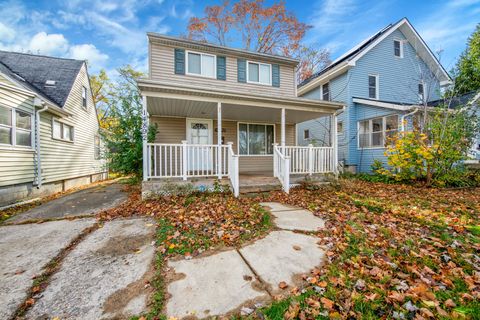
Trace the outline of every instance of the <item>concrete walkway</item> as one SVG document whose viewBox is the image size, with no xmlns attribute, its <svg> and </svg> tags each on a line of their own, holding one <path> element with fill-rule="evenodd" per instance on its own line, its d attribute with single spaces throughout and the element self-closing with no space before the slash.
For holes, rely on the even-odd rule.
<svg viewBox="0 0 480 320">
<path fill-rule="evenodd" d="M 127 199 L 128 195 L 122 191 L 123 185 L 114 182 L 113 184 L 101 185 L 71 193 L 38 206 L 20 214 L 14 216 L 7 220 L 7 224 L 13 224 L 33 220 L 44 220 L 89 215 L 93 215 L 103 210 L 115 207 Z"/>
<path fill-rule="evenodd" d="M 231 250 L 190 260 L 168 261 L 171 282 L 167 286 L 169 299 L 166 304 L 167 317 L 173 317 L 177 318 L 192 317 L 202 318 L 228 314 L 239 311 L 245 315 L 253 312 L 255 308 L 272 300 L 273 296 L 288 294 L 288 289 L 300 283 L 301 275 L 322 264 L 324 259 L 324 252 L 317 244 L 318 238 L 310 235 L 297 232 L 312 232 L 324 227 L 324 221 L 306 210 L 275 203 L 262 203 L 274 216 L 274 222 L 279 230 L 272 232 L 264 238 L 237 250 Z"/>
</svg>

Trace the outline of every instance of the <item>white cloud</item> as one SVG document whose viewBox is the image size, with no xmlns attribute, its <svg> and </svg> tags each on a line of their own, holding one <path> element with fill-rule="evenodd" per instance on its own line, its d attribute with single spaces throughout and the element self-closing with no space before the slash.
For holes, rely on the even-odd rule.
<svg viewBox="0 0 480 320">
<path fill-rule="evenodd" d="M 80 45 L 74 45 L 70 47 L 68 55 L 73 59 L 84 60 L 88 60 L 89 66 L 93 69 L 97 69 L 105 63 L 109 59 L 108 55 L 101 52 L 92 44 L 82 44 Z"/>
<path fill-rule="evenodd" d="M 10 28 L 1 22 L 0 23 L 0 39 L 1 39 L 8 42 L 13 40 L 15 37 L 15 31 L 11 28 Z"/>
<path fill-rule="evenodd" d="M 31 52 L 46 55 L 62 55 L 66 53 L 68 49 L 68 42 L 62 34 L 48 34 L 42 31 L 34 35 L 31 39 L 29 45 L 29 49 Z"/>
</svg>

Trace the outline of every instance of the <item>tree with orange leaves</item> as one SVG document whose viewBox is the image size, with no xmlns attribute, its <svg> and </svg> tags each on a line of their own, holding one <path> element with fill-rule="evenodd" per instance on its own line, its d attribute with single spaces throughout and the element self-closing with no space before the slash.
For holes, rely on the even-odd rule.
<svg viewBox="0 0 480 320">
<path fill-rule="evenodd" d="M 298 69 L 298 80 L 302 81 L 329 62 L 329 53 L 326 49 L 317 50 L 305 46 L 301 44 L 306 32 L 312 27 L 307 24 L 299 21 L 293 13 L 288 12 L 283 1 L 278 2 L 270 6 L 266 5 L 263 0 L 240 0 L 232 5 L 228 0 L 219 5 L 206 6 L 204 17 L 191 17 L 188 27 L 188 38 L 196 40 L 214 43 L 226 46 L 230 43 L 241 43 L 243 49 L 264 53 L 284 55 L 301 59 Z"/>
</svg>

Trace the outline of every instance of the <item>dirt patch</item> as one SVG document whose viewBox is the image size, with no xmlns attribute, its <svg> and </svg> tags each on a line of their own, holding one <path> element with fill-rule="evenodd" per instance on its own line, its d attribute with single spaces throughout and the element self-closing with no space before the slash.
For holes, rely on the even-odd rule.
<svg viewBox="0 0 480 320">
<path fill-rule="evenodd" d="M 116 291 L 108 297 L 103 305 L 104 313 L 112 314 L 112 319 L 123 319 L 127 318 L 123 313 L 124 310 L 132 300 L 142 295 L 147 295 L 149 298 L 154 291 L 154 290 L 150 284 L 150 282 L 153 278 L 155 274 L 153 263 L 152 263 L 147 271 L 141 278 L 134 282 L 130 284 L 126 287 Z"/>
<path fill-rule="evenodd" d="M 138 251 L 143 246 L 149 243 L 152 238 L 150 234 L 142 234 L 140 235 L 126 236 L 114 237 L 110 239 L 103 247 L 96 251 L 97 254 L 100 255 L 120 256 L 134 253 Z"/>
</svg>

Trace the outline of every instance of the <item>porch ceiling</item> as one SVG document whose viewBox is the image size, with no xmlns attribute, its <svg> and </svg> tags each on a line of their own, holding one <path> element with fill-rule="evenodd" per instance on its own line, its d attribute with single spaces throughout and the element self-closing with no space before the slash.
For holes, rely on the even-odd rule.
<svg viewBox="0 0 480 320">
<path fill-rule="evenodd" d="M 147 97 L 147 110 L 151 116 L 160 116 L 179 117 L 217 119 L 217 103 L 211 102 L 176 99 L 153 97 Z M 261 107 L 245 105 L 241 105 L 222 103 L 222 119 L 227 120 L 244 121 L 269 122 L 281 123 L 281 109 L 274 109 L 266 107 Z M 329 115 L 326 113 L 298 110 L 294 110 L 286 108 L 286 123 L 293 124 Z"/>
<path fill-rule="evenodd" d="M 231 92 L 206 90 L 183 86 L 165 84 L 149 80 L 142 80 L 138 83 L 143 95 L 147 97 L 147 110 L 150 115 L 217 119 L 217 103 L 222 102 L 222 119 L 229 120 L 276 122 L 281 122 L 281 109 L 286 108 L 286 123 L 297 123 L 332 114 L 343 106 L 341 103 L 307 99 L 303 98 L 254 95 L 244 95 Z"/>
</svg>

